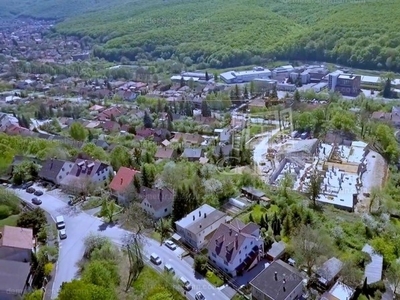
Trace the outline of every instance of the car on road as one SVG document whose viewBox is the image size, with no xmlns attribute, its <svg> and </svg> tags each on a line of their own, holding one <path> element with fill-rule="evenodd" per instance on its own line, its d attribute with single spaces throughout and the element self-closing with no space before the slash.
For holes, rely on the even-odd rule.
<svg viewBox="0 0 400 300">
<path fill-rule="evenodd" d="M 65 229 L 61 229 L 60 231 L 59 229 L 59 236 L 61 240 L 66 239 L 67 237 L 66 231 Z"/>
<path fill-rule="evenodd" d="M 168 240 L 165 242 L 165 244 L 168 248 L 172 250 L 176 250 L 177 247 L 172 241 Z"/>
<path fill-rule="evenodd" d="M 186 291 L 190 291 L 192 288 L 192 287 L 189 281 L 184 277 L 180 277 L 179 280 L 179 281 L 181 285 Z"/>
<path fill-rule="evenodd" d="M 62 230 L 60 229 L 65 229 L 65 224 L 63 216 L 57 216 L 56 219 L 56 225 L 57 229 Z"/>
<path fill-rule="evenodd" d="M 165 264 L 164 269 L 167 273 L 174 274 L 175 274 L 175 271 L 173 267 L 169 264 Z"/>
<path fill-rule="evenodd" d="M 206 299 L 203 294 L 199 291 L 199 293 L 198 291 L 195 295 L 195 300 L 205 300 Z"/>
<path fill-rule="evenodd" d="M 35 196 L 42 196 L 43 195 L 43 191 L 39 190 L 36 190 L 34 193 Z"/>
<path fill-rule="evenodd" d="M 161 259 L 156 253 L 152 253 L 150 257 L 151 262 L 152 262 L 157 265 L 160 265 L 162 263 Z"/>
<path fill-rule="evenodd" d="M 21 187 L 22 189 L 26 189 L 31 187 L 33 184 L 33 183 L 31 180 L 30 182 L 24 183 Z"/>
<path fill-rule="evenodd" d="M 26 192 L 31 194 L 35 193 L 36 190 L 34 188 L 30 187 L 26 189 Z"/>
<path fill-rule="evenodd" d="M 42 201 L 36 197 L 32 198 L 32 203 L 36 205 L 38 205 L 42 204 Z"/>
</svg>

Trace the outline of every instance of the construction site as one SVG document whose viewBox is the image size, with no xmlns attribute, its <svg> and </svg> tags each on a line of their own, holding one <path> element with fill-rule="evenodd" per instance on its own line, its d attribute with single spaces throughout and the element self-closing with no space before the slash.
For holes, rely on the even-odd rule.
<svg viewBox="0 0 400 300">
<path fill-rule="evenodd" d="M 325 144 L 317 139 L 309 139 L 293 138 L 287 135 L 282 135 L 277 140 L 268 142 L 266 152 L 258 164 L 261 177 L 271 185 L 280 185 L 281 180 L 287 176 L 291 177 L 294 190 L 305 193 L 309 190 L 310 182 L 315 174 L 320 181 L 321 190 L 317 201 L 322 204 L 330 204 L 337 208 L 352 212 L 357 211 L 365 211 L 369 207 L 371 188 L 376 187 L 381 187 L 384 182 L 387 170 L 387 165 L 383 157 L 370 149 L 366 143 L 359 141 L 345 141 L 341 144 Z"/>
</svg>

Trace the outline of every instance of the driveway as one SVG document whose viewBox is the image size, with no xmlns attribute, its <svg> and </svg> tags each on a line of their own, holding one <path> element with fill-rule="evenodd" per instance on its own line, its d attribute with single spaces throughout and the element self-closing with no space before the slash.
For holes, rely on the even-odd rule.
<svg viewBox="0 0 400 300">
<path fill-rule="evenodd" d="M 131 233 L 116 226 L 112 227 L 106 226 L 100 219 L 90 215 L 74 207 L 69 207 L 65 202 L 50 194 L 45 193 L 39 198 L 43 201 L 40 207 L 50 214 L 54 218 L 59 215 L 63 215 L 65 220 L 66 227 L 67 239 L 60 241 L 60 248 L 59 255 L 52 293 L 52 299 L 56 298 L 60 289 L 61 283 L 70 281 L 76 277 L 78 271 L 77 264 L 82 258 L 84 251 L 84 239 L 91 234 L 98 234 L 108 237 L 116 244 L 121 246 L 123 237 Z M 148 259 L 151 253 L 157 253 L 163 262 L 161 269 L 166 262 L 173 266 L 177 277 L 183 276 L 191 282 L 193 289 L 187 295 L 189 299 L 193 299 L 197 291 L 201 291 L 206 299 L 218 299 L 225 300 L 229 299 L 226 295 L 206 281 L 204 278 L 195 274 L 192 266 L 179 257 L 184 251 L 179 248 L 173 251 L 156 241 L 147 237 L 144 246 L 144 252 Z M 24 201 L 30 203 L 33 196 L 20 189 L 13 189 L 16 194 Z M 155 265 L 150 264 L 152 267 L 157 268 Z"/>
</svg>

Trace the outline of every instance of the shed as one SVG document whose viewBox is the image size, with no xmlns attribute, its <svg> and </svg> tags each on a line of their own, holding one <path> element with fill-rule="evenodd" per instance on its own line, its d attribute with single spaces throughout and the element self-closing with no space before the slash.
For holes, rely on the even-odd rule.
<svg viewBox="0 0 400 300">
<path fill-rule="evenodd" d="M 284 255 L 286 248 L 286 246 L 284 242 L 280 241 L 281 242 L 274 242 L 271 247 L 268 251 L 267 254 L 267 258 L 270 260 L 275 261 L 279 259 Z"/>
<path fill-rule="evenodd" d="M 328 287 L 332 285 L 338 276 L 341 270 L 342 270 L 343 264 L 340 260 L 334 257 L 332 257 L 323 264 L 316 272 L 316 273 L 319 283 L 326 287 Z"/>
<path fill-rule="evenodd" d="M 241 192 L 247 196 L 245 197 L 247 197 L 252 200 L 259 200 L 266 195 L 265 194 L 265 193 L 259 190 L 254 188 L 255 187 L 242 187 Z"/>
</svg>

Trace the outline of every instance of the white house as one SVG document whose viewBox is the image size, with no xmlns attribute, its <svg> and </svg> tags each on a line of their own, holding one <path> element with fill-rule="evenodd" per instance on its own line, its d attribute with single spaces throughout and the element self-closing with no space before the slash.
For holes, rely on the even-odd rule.
<svg viewBox="0 0 400 300">
<path fill-rule="evenodd" d="M 208 254 L 210 262 L 232 276 L 240 275 L 247 271 L 257 264 L 261 259 L 263 255 L 263 240 L 260 236 L 260 227 L 254 223 L 244 224 L 236 219 L 229 223 L 220 224 L 218 228 L 213 235 L 208 245 Z"/>
<path fill-rule="evenodd" d="M 230 84 L 235 83 L 239 83 L 248 82 L 252 81 L 256 79 L 269 79 L 272 73 L 269 69 L 265 69 L 261 67 L 254 67 L 253 70 L 245 71 L 231 71 L 225 72 L 220 74 L 220 78 L 226 83 Z"/>
<path fill-rule="evenodd" d="M 172 212 L 174 196 L 174 192 L 167 188 L 159 189 L 153 189 L 145 187 L 141 187 L 140 193 L 139 195 L 142 199 L 141 205 L 142 209 L 154 219 L 158 219 L 163 218 L 169 216 Z"/>
<path fill-rule="evenodd" d="M 192 212 L 182 219 L 176 222 L 175 223 L 176 227 L 176 231 L 182 240 L 182 241 L 195 248 L 199 250 L 205 247 L 211 235 L 221 224 L 226 222 L 226 214 L 214 208 L 207 204 L 205 204 L 200 207 Z"/>
</svg>

